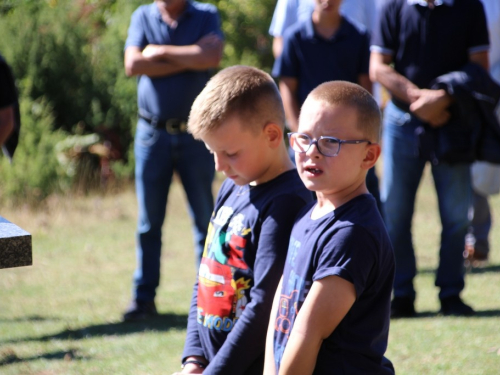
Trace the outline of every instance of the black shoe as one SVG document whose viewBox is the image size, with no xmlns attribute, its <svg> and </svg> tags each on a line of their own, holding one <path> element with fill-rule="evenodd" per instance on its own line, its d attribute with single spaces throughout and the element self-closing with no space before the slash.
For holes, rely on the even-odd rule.
<svg viewBox="0 0 500 375">
<path fill-rule="evenodd" d="M 127 322 L 134 321 L 138 321 L 145 320 L 149 318 L 154 317 L 158 315 L 154 301 L 150 301 L 146 302 L 142 301 L 137 301 L 133 300 L 123 316 L 123 320 Z"/>
<path fill-rule="evenodd" d="M 446 297 L 440 300 L 441 304 L 441 308 L 440 313 L 446 316 L 471 316 L 475 314 L 475 312 L 472 307 L 464 303 L 458 295 L 454 296 Z"/>
<path fill-rule="evenodd" d="M 414 299 L 410 297 L 394 297 L 391 303 L 391 318 L 405 318 L 414 317 L 416 314 L 414 306 Z"/>
</svg>

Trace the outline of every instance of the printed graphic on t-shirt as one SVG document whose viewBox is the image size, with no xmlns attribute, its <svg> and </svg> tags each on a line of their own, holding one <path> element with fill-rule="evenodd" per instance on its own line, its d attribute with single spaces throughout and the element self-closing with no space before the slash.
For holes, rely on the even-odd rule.
<svg viewBox="0 0 500 375">
<path fill-rule="evenodd" d="M 217 212 L 216 216 L 209 225 L 206 244 L 199 270 L 198 305 L 198 323 L 205 327 L 219 331 L 229 332 L 242 314 L 248 301 L 247 293 L 251 287 L 249 278 L 239 277 L 235 281 L 235 270 L 247 270 L 248 266 L 243 259 L 244 250 L 247 241 L 245 237 L 251 233 L 251 229 L 245 227 L 245 216 L 240 213 L 233 216 L 233 211 L 231 207 L 223 206 Z"/>
<path fill-rule="evenodd" d="M 311 282 L 306 282 L 304 276 L 296 272 L 297 268 L 298 272 L 306 270 L 300 266 L 305 266 L 305 260 L 300 258 L 300 252 L 301 242 L 292 236 L 289 243 L 285 269 L 288 270 L 284 275 L 278 310 L 274 326 L 278 340 L 275 340 L 274 353 L 276 364 L 280 362 L 287 342 L 296 317 L 299 311 L 300 307 L 306 296 L 311 286 Z"/>
</svg>

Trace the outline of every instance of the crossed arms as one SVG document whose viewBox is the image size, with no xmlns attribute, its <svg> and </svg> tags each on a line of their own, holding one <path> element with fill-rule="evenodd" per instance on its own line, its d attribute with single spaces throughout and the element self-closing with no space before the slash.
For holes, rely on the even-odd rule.
<svg viewBox="0 0 500 375">
<path fill-rule="evenodd" d="M 421 89 L 402 75 L 395 71 L 391 65 L 393 56 L 373 51 L 370 58 L 370 77 L 373 82 L 378 81 L 396 97 L 410 105 L 410 110 L 413 114 L 434 127 L 438 127 L 444 125 L 450 119 L 450 114 L 447 107 L 452 103 L 453 99 L 445 90 L 439 90 Z M 488 52 L 477 52 L 469 54 L 469 60 L 479 65 L 488 70 Z"/>
<path fill-rule="evenodd" d="M 151 44 L 142 49 L 136 46 L 131 46 L 126 49 L 124 63 L 127 76 L 146 75 L 150 77 L 159 77 L 171 75 L 190 70 L 205 70 L 217 67 L 222 57 L 223 43 L 219 36 L 212 33 L 204 36 L 194 44 L 182 46 L 172 45 L 155 45 Z"/>
</svg>

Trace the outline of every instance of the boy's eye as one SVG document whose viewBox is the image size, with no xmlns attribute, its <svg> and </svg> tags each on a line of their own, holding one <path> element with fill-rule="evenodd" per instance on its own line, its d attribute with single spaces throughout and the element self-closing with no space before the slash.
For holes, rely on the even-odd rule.
<svg viewBox="0 0 500 375">
<path fill-rule="evenodd" d="M 232 158 L 236 156 L 237 156 L 237 152 L 235 153 L 226 153 L 226 156 L 230 158 Z"/>
<path fill-rule="evenodd" d="M 322 138 L 322 141 L 326 144 L 334 145 L 338 144 L 338 140 L 333 138 Z"/>
</svg>

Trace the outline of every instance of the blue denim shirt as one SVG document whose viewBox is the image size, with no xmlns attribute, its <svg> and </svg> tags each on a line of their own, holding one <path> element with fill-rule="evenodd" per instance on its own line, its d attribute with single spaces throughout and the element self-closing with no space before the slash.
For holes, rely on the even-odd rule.
<svg viewBox="0 0 500 375">
<path fill-rule="evenodd" d="M 144 48 L 149 44 L 166 45 L 193 45 L 201 38 L 210 33 L 216 33 L 222 37 L 219 15 L 216 8 L 211 4 L 204 4 L 193 1 L 187 1 L 187 8 L 177 21 L 176 25 L 170 26 L 164 22 L 158 8 L 155 3 L 141 6 L 133 13 L 128 31 L 128 35 L 125 45 L 125 49 L 132 46 Z M 152 78 L 144 75 L 138 77 L 138 107 L 142 112 L 163 120 L 172 118 L 187 119 L 192 104 L 196 97 L 202 90 L 210 77 L 210 71 L 188 71 L 169 76 Z"/>
</svg>

